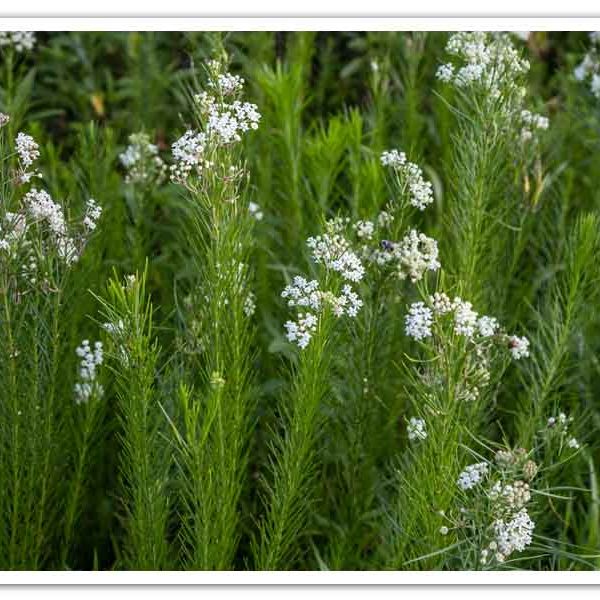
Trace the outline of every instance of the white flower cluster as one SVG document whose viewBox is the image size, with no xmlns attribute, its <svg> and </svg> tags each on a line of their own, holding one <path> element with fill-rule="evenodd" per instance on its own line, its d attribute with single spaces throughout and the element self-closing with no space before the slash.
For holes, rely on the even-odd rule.
<svg viewBox="0 0 600 600">
<path fill-rule="evenodd" d="M 261 116 L 256 105 L 251 103 L 236 100 L 232 103 L 224 105 L 218 102 L 212 97 L 205 94 L 196 96 L 196 101 L 200 104 L 207 117 L 206 126 L 206 132 L 211 139 L 215 139 L 221 144 L 229 144 L 241 141 L 241 134 L 258 128 Z"/>
<path fill-rule="evenodd" d="M 23 200 L 29 215 L 35 222 L 45 222 L 51 232 L 57 239 L 65 236 L 67 232 L 65 220 L 62 207 L 53 201 L 49 194 L 44 190 L 39 190 L 33 187 L 25 196 Z"/>
<path fill-rule="evenodd" d="M 19 167 L 17 180 L 21 183 L 28 183 L 34 177 L 43 177 L 39 171 L 27 171 L 40 156 L 39 146 L 31 136 L 19 131 L 15 143 L 16 149 L 19 159 Z"/>
<path fill-rule="evenodd" d="M 576 438 L 569 434 L 569 426 L 573 421 L 573 417 L 567 416 L 564 412 L 560 412 L 557 417 L 550 417 L 547 422 L 547 428 L 557 432 L 561 439 L 568 438 L 566 444 L 568 448 L 576 450 L 580 448 L 580 443 Z"/>
<path fill-rule="evenodd" d="M 500 563 L 504 562 L 509 556 L 515 552 L 523 552 L 531 543 L 535 524 L 531 519 L 526 509 L 524 508 L 518 512 L 509 520 L 498 519 L 493 523 L 493 527 L 495 538 L 490 544 L 489 548 L 495 551 L 495 559 Z M 482 559 L 487 559 L 487 553 L 483 554 L 484 550 L 482 553 Z"/>
<path fill-rule="evenodd" d="M 508 341 L 509 349 L 513 359 L 518 360 L 524 357 L 529 357 L 529 344 L 530 346 L 529 340 L 525 337 L 520 337 L 513 335 L 508 336 Z"/>
<path fill-rule="evenodd" d="M 405 318 L 405 330 L 407 335 L 419 341 L 432 336 L 433 314 L 431 309 L 422 302 L 416 302 L 411 305 L 408 313 Z"/>
<path fill-rule="evenodd" d="M 0 250 L 8 252 L 15 250 L 15 247 L 22 241 L 26 234 L 28 226 L 27 221 L 24 215 L 20 213 L 15 213 L 6 211 L 3 221 L 0 221 L 0 246 Z"/>
<path fill-rule="evenodd" d="M 79 260 L 80 250 L 84 245 L 86 240 L 84 234 L 77 239 L 73 238 L 68 232 L 67 225 L 62 207 L 53 201 L 49 194 L 45 191 L 32 188 L 23 198 L 26 214 L 34 222 L 45 227 L 50 239 L 60 258 L 68 265 Z M 89 199 L 86 205 L 86 211 L 83 221 L 84 228 L 88 234 L 95 229 L 102 210 L 93 199 Z"/>
<path fill-rule="evenodd" d="M 479 462 L 481 463 L 472 464 L 466 467 L 460 474 L 457 481 L 457 485 L 463 490 L 470 490 L 479 484 L 488 473 L 488 465 L 484 462 Z"/>
<path fill-rule="evenodd" d="M 245 82 L 244 79 L 237 75 L 233 75 L 229 73 L 222 74 L 221 73 L 217 75 L 216 83 L 209 80 L 209 86 L 213 88 L 217 88 L 223 96 L 235 95 L 242 90 Z"/>
<path fill-rule="evenodd" d="M 298 307 L 309 308 L 318 312 L 321 308 L 321 293 L 319 289 L 319 284 L 317 280 L 308 281 L 304 278 L 300 276 L 295 276 L 291 284 L 285 287 L 280 296 L 288 300 L 288 306 L 293 307 Z"/>
<path fill-rule="evenodd" d="M 489 542 L 480 554 L 480 562 L 485 565 L 491 560 L 502 564 L 512 553 L 524 551 L 532 541 L 532 534 L 535 526 L 526 509 L 532 497 L 529 483 L 533 480 L 538 471 L 538 467 L 534 461 L 528 458 L 528 452 L 521 447 L 515 450 L 499 450 L 495 456 L 493 481 L 487 490 L 482 491 L 488 500 L 488 504 L 491 514 L 491 525 L 488 530 Z"/>
<path fill-rule="evenodd" d="M 97 381 L 97 369 L 103 362 L 103 347 L 101 342 L 96 341 L 92 350 L 89 340 L 84 340 L 76 350 L 77 356 L 81 358 L 79 370 L 79 379 L 74 388 L 76 405 L 88 402 L 91 397 L 101 397 L 103 394 L 103 388 Z"/>
<path fill-rule="evenodd" d="M 481 539 L 487 540 L 480 551 L 479 560 L 484 566 L 490 562 L 503 563 L 513 552 L 522 552 L 531 544 L 534 525 L 526 509 L 532 497 L 530 483 L 539 471 L 534 461 L 528 458 L 528 453 L 524 448 L 513 450 L 500 450 L 496 453 L 494 462 L 482 462 L 470 465 L 458 476 L 457 485 L 461 490 L 470 492 L 465 496 L 476 498 L 473 509 L 463 506 L 460 510 L 460 517 L 456 522 L 457 530 L 468 525 L 470 530 L 479 530 L 480 534 L 476 536 L 476 544 L 480 549 Z M 471 524 L 467 523 L 464 519 L 471 519 Z"/>
<path fill-rule="evenodd" d="M 4 113 L 0 112 L 0 128 L 4 127 L 6 125 L 10 122 L 10 116 Z"/>
<path fill-rule="evenodd" d="M 100 219 L 102 213 L 102 209 L 93 198 L 89 198 L 86 204 L 86 209 L 83 221 L 84 228 L 89 231 L 93 231 L 96 229 L 98 220 Z"/>
<path fill-rule="evenodd" d="M 418 341 L 431 339 L 436 352 L 443 353 L 452 346 L 449 336 L 456 335 L 467 340 L 464 357 L 463 376 L 454 393 L 458 399 L 471 402 L 479 399 L 481 390 L 491 382 L 492 361 L 496 355 L 495 348 L 508 352 L 515 360 L 528 355 L 528 339 L 508 336 L 501 328 L 496 318 L 484 315 L 480 317 L 470 303 L 456 296 L 452 301 L 445 293 L 436 293 L 425 300 L 413 303 L 405 317 L 405 331 L 408 336 Z"/>
<path fill-rule="evenodd" d="M 438 68 L 437 76 L 441 81 L 452 84 L 460 88 L 479 84 L 492 97 L 498 97 L 503 89 L 514 88 L 516 80 L 530 69 L 529 62 L 521 58 L 518 52 L 513 46 L 509 37 L 505 35 L 491 35 L 485 32 L 458 32 L 451 35 L 446 46 L 446 52 L 457 60 L 443 64 Z"/>
<path fill-rule="evenodd" d="M 356 317 L 362 305 L 362 301 L 349 284 L 344 284 L 339 297 L 330 291 L 323 291 L 319 289 L 319 282 L 315 280 L 308 281 L 300 276 L 296 276 L 290 285 L 286 287 L 280 295 L 288 300 L 288 306 L 304 309 L 298 315 L 298 322 L 288 321 L 284 324 L 288 341 L 297 343 L 300 348 L 306 348 L 318 324 L 318 316 L 327 305 L 331 309 L 333 314 L 338 318 L 343 316 Z"/>
<path fill-rule="evenodd" d="M 26 51 L 30 51 L 34 48 L 36 40 L 35 32 L 27 31 L 2 31 L 0 34 L 0 48 L 7 47 L 12 47 L 15 51 L 20 53 Z"/>
<path fill-rule="evenodd" d="M 318 322 L 317 318 L 314 314 L 308 313 L 298 313 L 298 320 L 295 322 L 290 320 L 285 323 L 284 326 L 287 332 L 286 335 L 288 341 L 297 343 L 298 346 L 302 349 L 307 347 L 313 334 L 316 330 Z"/>
<path fill-rule="evenodd" d="M 205 91 L 195 95 L 194 100 L 198 108 L 203 125 L 202 131 L 189 130 L 171 146 L 175 164 L 171 165 L 171 179 L 175 182 L 184 184 L 191 173 L 201 174 L 204 169 L 213 166 L 209 156 L 215 148 L 240 142 L 244 133 L 258 128 L 261 116 L 256 105 L 237 99 L 243 88 L 243 78 L 226 73 L 215 73 L 220 67 L 217 61 L 211 61 L 209 68 L 214 74 L 208 86 L 219 91 L 216 97 Z"/>
<path fill-rule="evenodd" d="M 375 229 L 373 222 L 360 220 L 353 225 L 354 229 L 358 238 L 362 240 L 370 241 L 372 240 Z"/>
<path fill-rule="evenodd" d="M 549 126 L 549 122 L 548 118 L 538 114 L 533 113 L 528 110 L 521 110 L 521 117 L 522 126 L 521 133 L 521 139 L 524 141 L 528 141 L 534 138 L 534 130 L 547 130 Z"/>
<path fill-rule="evenodd" d="M 411 417 L 407 426 L 407 431 L 408 439 L 412 441 L 417 440 L 425 440 L 427 437 L 426 424 L 424 420 L 420 418 Z"/>
<path fill-rule="evenodd" d="M 248 207 L 248 209 L 252 217 L 254 217 L 257 221 L 261 221 L 263 219 L 264 215 L 264 214 L 259 204 L 258 204 L 254 202 L 249 202 Z"/>
<path fill-rule="evenodd" d="M 206 137 L 205 133 L 188 130 L 177 141 L 172 144 L 172 155 L 176 162 L 171 167 L 171 179 L 176 182 L 183 183 L 194 169 L 199 175 L 205 166 L 210 166 L 210 163 L 204 157 L 206 146 Z"/>
<path fill-rule="evenodd" d="M 494 501 L 501 501 L 506 504 L 507 508 L 513 510 L 518 510 L 524 507 L 531 499 L 529 484 L 522 480 L 518 480 L 511 483 L 502 484 L 499 480 L 491 488 L 488 493 L 489 498 Z"/>
<path fill-rule="evenodd" d="M 248 317 L 252 317 L 256 310 L 256 298 L 254 292 L 249 292 L 246 297 L 244 301 L 243 310 L 244 314 Z"/>
<path fill-rule="evenodd" d="M 410 197 L 410 204 L 422 211 L 434 201 L 432 184 L 424 179 L 422 169 L 416 164 L 408 161 L 405 153 L 394 149 L 382 153 L 380 160 L 382 165 L 390 167 L 398 174 L 403 191 L 407 190 Z"/>
<path fill-rule="evenodd" d="M 21 132 L 19 132 L 15 141 L 17 151 L 20 160 L 24 167 L 29 167 L 40 157 L 39 146 L 31 136 Z"/>
<path fill-rule="evenodd" d="M 414 283 L 421 280 L 427 271 L 435 271 L 439 269 L 441 265 L 438 259 L 438 250 L 437 241 L 413 229 L 411 229 L 405 237 L 397 244 L 393 244 L 390 252 L 392 259 L 397 261 L 399 279 L 409 278 Z"/>
<path fill-rule="evenodd" d="M 589 34 L 592 45 L 592 47 L 588 53 L 586 53 L 581 63 L 574 69 L 574 76 L 576 80 L 581 81 L 589 80 L 590 90 L 596 97 L 600 99 L 600 56 L 598 50 L 600 43 L 600 32 L 592 32 Z"/>
<path fill-rule="evenodd" d="M 119 160 L 127 172 L 125 180 L 128 183 L 152 183 L 159 184 L 164 180 L 167 168 L 164 162 L 160 156 L 158 146 L 152 143 L 148 134 L 139 132 L 129 135 L 129 144 L 123 153 L 119 154 Z"/>
<path fill-rule="evenodd" d="M 307 245 L 312 251 L 312 257 L 316 264 L 323 264 L 326 268 L 340 273 L 344 279 L 353 282 L 359 282 L 364 276 L 365 271 L 361 261 L 357 255 L 351 248 L 349 241 L 340 233 L 343 229 L 345 225 L 345 221 L 339 219 L 329 220 L 326 226 L 327 232 L 322 235 L 308 238 Z"/>
<path fill-rule="evenodd" d="M 454 333 L 472 340 L 477 343 L 487 338 L 496 338 L 499 342 L 507 347 L 512 357 L 516 360 L 529 356 L 529 342 L 526 337 L 509 336 L 501 332 L 500 326 L 496 318 L 484 315 L 480 316 L 474 311 L 471 303 L 456 296 L 452 301 L 445 293 L 436 293 L 428 298 L 428 306 L 423 302 L 417 302 L 412 305 L 406 318 L 406 334 L 418 340 L 431 337 L 434 320 L 448 315 L 452 315 L 452 325 Z"/>
<path fill-rule="evenodd" d="M 390 267 L 400 280 L 410 279 L 413 284 L 422 280 L 427 271 L 437 271 L 441 266 L 439 260 L 439 253 L 437 241 L 414 229 L 409 229 L 401 241 L 395 242 L 382 238 L 393 221 L 393 216 L 385 211 L 381 211 L 375 221 L 360 220 L 351 225 L 356 237 L 358 255 L 367 263 L 382 267 Z"/>
<path fill-rule="evenodd" d="M 78 258 L 78 254 L 73 240 L 68 234 L 63 211 L 61 206 L 53 201 L 49 194 L 45 191 L 32 188 L 25 196 L 23 200 L 28 216 L 36 223 L 45 225 L 48 231 L 60 258 L 68 264 L 75 262 Z"/>
</svg>

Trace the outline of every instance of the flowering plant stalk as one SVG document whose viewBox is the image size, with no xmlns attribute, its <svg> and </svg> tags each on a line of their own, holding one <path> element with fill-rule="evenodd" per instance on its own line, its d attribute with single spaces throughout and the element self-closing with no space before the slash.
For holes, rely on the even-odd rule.
<svg viewBox="0 0 600 600">
<path fill-rule="evenodd" d="M 448 259 L 456 276 L 466 286 L 464 291 L 474 301 L 487 301 L 495 294 L 502 294 L 506 291 L 491 284 L 495 279 L 491 268 L 495 269 L 509 257 L 508 267 L 512 266 L 510 258 L 523 250 L 518 233 L 531 206 L 536 203 L 541 189 L 530 192 L 529 169 L 538 160 L 540 131 L 548 128 L 548 119 L 527 110 L 527 91 L 523 80 L 530 67 L 529 62 L 522 57 L 507 35 L 492 35 L 482 32 L 460 32 L 451 36 L 445 49 L 451 61 L 438 67 L 437 78 L 454 94 L 451 108 L 456 118 L 452 146 L 453 150 L 449 174 L 452 182 L 451 203 L 445 229 L 451 240 Z M 492 260 L 489 251 L 495 252 Z"/>
<path fill-rule="evenodd" d="M 59 375 L 65 350 L 64 340 L 70 330 L 70 324 L 63 319 L 71 285 L 70 274 L 82 255 L 103 210 L 93 199 L 88 200 L 80 222 L 70 219 L 63 205 L 54 201 L 46 191 L 32 186 L 42 175 L 35 165 L 40 156 L 39 145 L 30 135 L 20 131 L 14 141 L 8 137 L 10 116 L 2 114 L 0 133 L 2 202 L 0 206 L 0 288 L 2 307 L 0 331 L 4 340 L 0 370 L 2 385 L 2 430 L 1 437 L 3 477 L 9 492 L 4 498 L 3 514 L 5 521 L 0 533 L 3 563 L 8 568 L 38 568 L 47 557 L 43 546 L 60 535 L 58 521 L 54 512 L 53 499 L 64 491 L 63 481 L 55 475 L 69 451 L 68 445 L 60 447 L 53 441 L 64 432 L 66 409 L 59 401 L 65 392 L 65 386 Z"/>
<path fill-rule="evenodd" d="M 333 315 L 325 311 L 313 328 L 310 343 L 306 349 L 301 351 L 298 362 L 292 370 L 293 375 L 291 387 L 282 409 L 283 434 L 275 436 L 269 461 L 269 473 L 263 478 L 263 500 L 266 512 L 259 526 L 259 536 L 254 543 L 255 569 L 260 570 L 276 570 L 288 565 L 292 565 L 304 554 L 300 539 L 306 527 L 312 502 L 310 492 L 314 484 L 316 448 L 322 424 L 322 403 L 327 394 L 327 387 L 322 384 L 327 381 L 335 339 L 332 335 Z"/>
<path fill-rule="evenodd" d="M 9 137 L 15 136 L 24 119 L 30 104 L 30 98 L 36 70 L 27 66 L 26 61 L 27 55 L 33 52 L 36 42 L 35 32 L 19 31 L 12 32 L 0 32 L 0 56 L 2 60 L 2 69 L 0 69 L 0 111 L 10 115 L 12 120 L 8 125 Z"/>
<path fill-rule="evenodd" d="M 195 128 L 190 128 L 172 147 L 175 162 L 171 167 L 171 180 L 183 186 L 185 195 L 186 239 L 193 267 L 186 322 L 197 334 L 190 348 L 190 358 L 184 366 L 187 372 L 186 382 L 196 392 L 180 395 L 182 432 L 177 437 L 182 453 L 180 474 L 183 492 L 183 516 L 185 525 L 181 533 L 187 569 L 231 569 L 239 539 L 239 502 L 245 479 L 248 443 L 255 396 L 252 372 L 254 299 L 249 259 L 253 246 L 252 230 L 259 207 L 249 202 L 245 187 L 247 175 L 240 151 L 242 137 L 258 128 L 261 116 L 255 105 L 242 101 L 244 80 L 224 70 L 224 61 L 212 60 L 207 65 L 207 80 L 204 90 L 193 95 Z"/>
</svg>

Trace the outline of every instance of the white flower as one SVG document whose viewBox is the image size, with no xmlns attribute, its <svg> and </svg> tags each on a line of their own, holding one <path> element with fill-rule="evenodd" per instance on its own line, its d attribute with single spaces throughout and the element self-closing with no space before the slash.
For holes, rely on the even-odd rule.
<svg viewBox="0 0 600 600">
<path fill-rule="evenodd" d="M 153 182 L 160 183 L 164 178 L 166 171 L 166 165 L 159 155 L 159 151 L 158 146 L 150 142 L 150 138 L 146 133 L 133 133 L 129 137 L 129 144 L 124 152 L 119 155 L 120 161 L 127 171 L 126 180 L 127 183 L 139 183 Z"/>
<path fill-rule="evenodd" d="M 355 223 L 353 227 L 355 230 L 358 238 L 362 239 L 371 240 L 373 236 L 374 230 L 374 224 L 370 221 L 364 221 L 360 220 Z"/>
<path fill-rule="evenodd" d="M 531 499 L 531 494 L 529 490 L 529 485 L 521 480 L 512 483 L 504 484 L 496 482 L 487 494 L 493 500 L 499 500 L 511 510 L 518 510 L 525 506 Z"/>
<path fill-rule="evenodd" d="M 449 530 L 447 526 L 441 526 L 439 530 L 440 534 L 444 536 L 446 536 L 449 532 Z"/>
<path fill-rule="evenodd" d="M 439 67 L 436 76 L 442 81 L 461 87 L 476 85 L 482 86 L 489 94 L 491 98 L 498 97 L 501 88 L 514 88 L 516 79 L 529 70 L 529 62 L 521 58 L 507 35 L 490 36 L 487 32 L 475 32 L 458 32 L 451 35 L 446 46 L 446 51 L 456 59 L 456 63 L 450 62 Z"/>
<path fill-rule="evenodd" d="M 24 196 L 23 201 L 28 214 L 37 223 L 46 225 L 54 242 L 58 255 L 62 259 L 68 264 L 75 262 L 79 256 L 74 240 L 69 237 L 67 233 L 67 228 L 63 212 L 62 207 L 54 202 L 48 193 L 43 190 L 39 190 L 33 188 Z"/>
<path fill-rule="evenodd" d="M 600 59 L 597 47 L 594 46 L 589 52 L 585 54 L 583 60 L 575 69 L 573 74 L 576 80 L 581 81 L 589 79 L 590 90 L 596 97 L 600 99 Z M 598 34 L 596 31 L 589 35 L 593 45 L 598 44 Z"/>
<path fill-rule="evenodd" d="M 363 303 L 359 296 L 352 289 L 350 285 L 346 284 L 342 287 L 342 292 L 338 297 L 329 291 L 324 292 L 319 289 L 319 284 L 317 280 L 308 281 L 300 276 L 296 276 L 290 285 L 286 286 L 281 295 L 288 300 L 288 306 L 308 308 L 319 315 L 325 305 L 329 306 L 335 316 L 339 318 L 343 316 L 356 317 Z M 305 348 L 311 339 L 311 335 L 316 328 L 317 318 L 313 313 L 300 313 L 298 322 L 289 321 L 284 324 L 287 331 L 287 340 L 297 342 L 300 348 Z"/>
<path fill-rule="evenodd" d="M 478 323 L 477 318 L 477 312 L 472 310 L 472 303 L 464 301 L 460 298 L 456 297 L 453 302 L 454 318 L 454 330 L 457 335 L 462 335 L 466 337 L 471 338 L 474 334 Z"/>
<path fill-rule="evenodd" d="M 283 325 L 287 331 L 287 339 L 291 342 L 296 342 L 298 346 L 302 349 L 307 347 L 313 334 L 316 330 L 318 320 L 316 316 L 310 313 L 299 313 L 297 322 L 288 321 Z"/>
<path fill-rule="evenodd" d="M 416 302 L 411 305 L 408 313 L 405 318 L 405 330 L 407 335 L 417 340 L 422 340 L 432 335 L 431 327 L 433 323 L 433 318 L 432 311 L 422 302 Z"/>
<path fill-rule="evenodd" d="M 434 295 L 429 297 L 429 301 L 433 307 L 433 310 L 436 315 L 444 315 L 452 311 L 453 307 L 453 303 L 445 293 L 440 293 L 436 292 Z"/>
<path fill-rule="evenodd" d="M 206 141 L 206 136 L 204 133 L 187 130 L 177 141 L 172 144 L 172 153 L 175 160 L 185 165 L 194 166 L 198 165 L 204 152 Z"/>
<path fill-rule="evenodd" d="M 351 317 L 356 317 L 363 303 L 359 296 L 354 292 L 349 284 L 345 284 L 342 289 L 342 292 L 340 296 L 334 300 L 333 304 L 334 308 L 334 313 L 337 316 L 341 316 L 344 314 Z"/>
<path fill-rule="evenodd" d="M 398 168 L 406 164 L 407 159 L 404 152 L 399 152 L 396 148 L 388 151 L 384 151 L 381 155 L 380 159 L 382 166 L 388 166 L 394 168 Z"/>
<path fill-rule="evenodd" d="M 35 32 L 27 31 L 11 31 L 7 32 L 0 32 L 0 47 L 13 46 L 16 52 L 30 51 L 34 48 L 36 40 Z"/>
<path fill-rule="evenodd" d="M 526 509 L 522 508 L 510 521 L 496 520 L 493 525 L 497 550 L 496 558 L 500 563 L 507 559 L 514 551 L 524 551 L 527 546 L 531 544 L 532 540 L 532 535 L 535 525 L 529 516 Z"/>
<path fill-rule="evenodd" d="M 40 157 L 39 146 L 31 136 L 19 131 L 15 141 L 18 154 L 23 167 L 28 168 Z"/>
<path fill-rule="evenodd" d="M 487 316 L 481 316 L 477 321 L 477 328 L 480 336 L 485 337 L 491 337 L 495 334 L 499 327 L 499 324 L 496 318 Z"/>
<path fill-rule="evenodd" d="M 409 440 L 425 440 L 427 437 L 426 424 L 424 420 L 419 418 L 411 417 L 407 426 L 407 432 Z"/>
<path fill-rule="evenodd" d="M 541 115 L 532 113 L 528 110 L 521 110 L 521 120 L 523 127 L 521 131 L 521 136 L 523 140 L 528 140 L 533 138 L 533 130 L 536 129 L 547 130 L 549 126 L 549 122 L 548 118 Z"/>
<path fill-rule="evenodd" d="M 597 62 L 592 54 L 588 53 L 584 57 L 581 63 L 575 68 L 574 75 L 575 79 L 579 81 L 583 81 L 585 79 L 597 69 Z"/>
<path fill-rule="evenodd" d="M 86 211 L 83 222 L 85 228 L 91 231 L 95 230 L 99 219 L 102 213 L 102 207 L 98 205 L 94 199 L 90 197 L 86 204 Z"/>
<path fill-rule="evenodd" d="M 488 465 L 484 462 L 468 465 L 463 472 L 461 472 L 457 481 L 457 485 L 463 490 L 467 490 L 471 489 L 481 482 L 483 478 L 488 472 Z"/>
<path fill-rule="evenodd" d="M 389 227 L 394 220 L 394 216 L 389 213 L 385 211 L 381 211 L 377 218 L 377 224 L 381 229 Z"/>
<path fill-rule="evenodd" d="M 217 86 L 220 92 L 224 96 L 233 95 L 242 90 L 244 83 L 244 79 L 237 75 L 232 75 L 231 72 L 217 75 Z M 209 83 L 212 88 L 215 84 Z"/>
<path fill-rule="evenodd" d="M 23 201 L 30 216 L 35 220 L 41 222 L 46 221 L 51 231 L 57 236 L 64 236 L 66 233 L 66 225 L 63 212 L 62 207 L 54 202 L 50 196 L 46 191 L 33 188 L 25 195 Z"/>
<path fill-rule="evenodd" d="M 435 76 L 442 82 L 449 83 L 454 78 L 455 72 L 454 66 L 450 63 L 446 63 L 439 66 Z"/>
<path fill-rule="evenodd" d="M 221 102 L 206 93 L 196 94 L 195 99 L 205 116 L 205 132 L 207 136 L 218 144 L 229 144 L 241 141 L 241 133 L 258 129 L 261 116 L 256 105 L 251 103 L 236 100 L 232 103 Z"/>
<path fill-rule="evenodd" d="M 249 292 L 244 301 L 243 310 L 244 314 L 248 317 L 252 317 L 255 312 L 256 308 L 256 301 L 255 303 L 256 298 L 253 292 Z"/>
<path fill-rule="evenodd" d="M 438 259 L 438 248 L 436 240 L 416 231 L 412 228 L 399 244 L 394 245 L 393 255 L 399 260 L 399 275 L 402 280 L 408 276 L 413 283 L 421 280 L 427 270 L 435 271 L 441 267 L 440 263 Z"/>
<path fill-rule="evenodd" d="M 264 215 L 263 212 L 258 204 L 254 202 L 249 202 L 248 208 L 251 215 L 258 221 L 262 220 Z"/>
<path fill-rule="evenodd" d="M 97 367 L 103 363 L 103 347 L 101 342 L 95 342 L 93 349 L 92 349 L 88 340 L 84 340 L 76 350 L 77 357 L 81 358 L 79 370 L 79 380 L 75 385 L 74 389 L 75 393 L 75 402 L 79 404 L 87 402 L 92 395 L 101 396 L 103 392 L 102 386 L 96 383 L 97 373 Z"/>
<path fill-rule="evenodd" d="M 326 233 L 321 236 L 311 237 L 307 239 L 307 245 L 312 251 L 312 257 L 316 264 L 323 264 L 328 268 L 340 273 L 344 279 L 354 282 L 360 281 L 364 275 L 364 268 L 359 258 L 350 248 L 350 244 L 344 237 L 337 233 Z"/>
<path fill-rule="evenodd" d="M 0 128 L 4 127 L 5 125 L 9 123 L 10 120 L 10 116 L 1 112 L 0 113 Z"/>
<path fill-rule="evenodd" d="M 509 349 L 513 359 L 518 360 L 524 357 L 529 357 L 529 346 L 530 344 L 528 339 L 524 337 L 520 337 L 513 335 L 508 337 Z"/>
<path fill-rule="evenodd" d="M 308 307 L 315 311 L 319 311 L 321 307 L 321 299 L 322 295 L 319 289 L 319 284 L 317 280 L 308 281 L 304 278 L 300 276 L 295 276 L 291 284 L 285 287 L 281 295 L 284 298 L 288 299 L 288 306 L 293 307 Z"/>
<path fill-rule="evenodd" d="M 433 191 L 432 184 L 424 179 L 421 168 L 416 164 L 407 161 L 405 153 L 394 149 L 382 153 L 381 158 L 382 165 L 392 167 L 399 176 L 401 184 L 409 193 L 409 202 L 416 208 L 422 211 L 433 201 Z"/>
<path fill-rule="evenodd" d="M 577 439 L 573 437 L 572 437 L 568 440 L 567 445 L 568 447 L 574 449 L 579 449 L 580 447 L 580 445 Z"/>
</svg>

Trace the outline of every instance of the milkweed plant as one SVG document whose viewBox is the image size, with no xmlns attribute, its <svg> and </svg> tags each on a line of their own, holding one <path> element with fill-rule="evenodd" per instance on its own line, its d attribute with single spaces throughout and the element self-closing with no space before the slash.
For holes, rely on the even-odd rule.
<svg viewBox="0 0 600 600">
<path fill-rule="evenodd" d="M 599 320 L 600 176 L 594 157 L 600 149 L 600 34 L 575 32 L 335 33 L 112 33 L 0 31 L 0 569 L 9 570 L 594 570 L 600 567 L 599 469 Z"/>
</svg>

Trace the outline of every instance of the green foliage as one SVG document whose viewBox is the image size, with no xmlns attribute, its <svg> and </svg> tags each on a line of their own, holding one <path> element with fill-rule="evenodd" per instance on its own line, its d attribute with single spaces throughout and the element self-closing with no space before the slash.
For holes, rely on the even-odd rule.
<svg viewBox="0 0 600 600">
<path fill-rule="evenodd" d="M 599 490 L 600 324 L 595 307 L 599 300 L 600 112 L 588 82 L 572 75 L 592 43 L 583 32 L 533 32 L 525 43 L 513 37 L 513 46 L 532 66 L 499 86 L 446 84 L 435 75 L 440 64 L 460 58 L 445 51 L 448 34 L 435 32 L 40 32 L 33 50 L 0 46 L 0 112 L 10 116 L 0 135 L 0 569 L 270 570 L 485 569 L 580 570 L 600 567 Z M 453 309 L 434 315 L 431 335 L 416 340 L 406 333 L 408 308 L 419 300 L 431 308 L 436 291 L 471 302 L 473 310 L 499 319 L 493 335 L 469 338 L 452 327 Z M 503 562 L 489 550 L 497 520 L 508 519 L 492 485 L 529 485 L 528 511 L 535 523 L 532 542 Z M 319 282 L 319 304 L 316 324 L 304 349 L 283 328 L 294 305 L 280 293 L 300 273 Z M 218 141 L 202 91 L 209 94 L 220 114 L 235 112 L 234 101 L 255 103 L 262 118 L 236 140 Z M 332 261 L 316 260 L 306 238 L 331 234 L 336 217 L 346 254 L 357 254 L 365 275 L 346 281 Z M 433 203 L 417 208 L 402 168 L 381 165 L 382 151 L 400 149 L 432 186 Z M 437 240 L 441 265 L 416 268 L 414 256 L 390 258 L 413 229 Z M 171 146 L 187 131 L 204 134 L 199 161 L 183 172 Z M 524 137 L 521 109 L 549 116 L 549 128 Z M 457 483 L 468 464 L 486 463 L 483 485 L 463 489 Z M 33 136 L 41 155 L 28 166 L 15 145 L 19 132 Z M 356 315 L 334 311 L 348 281 L 362 303 Z M 93 368 L 82 363 L 83 340 L 104 344 Z M 36 214 L 29 195 L 33 189 L 48 191 L 54 204 Z M 244 89 L 225 90 L 217 77 L 227 70 L 244 78 Z M 529 339 L 529 354 L 514 362 L 515 334 Z M 423 419 L 427 436 L 414 436 L 414 419 Z M 103 210 L 89 222 L 90 198 Z M 359 222 L 371 222 L 374 231 L 360 235 Z"/>
</svg>

